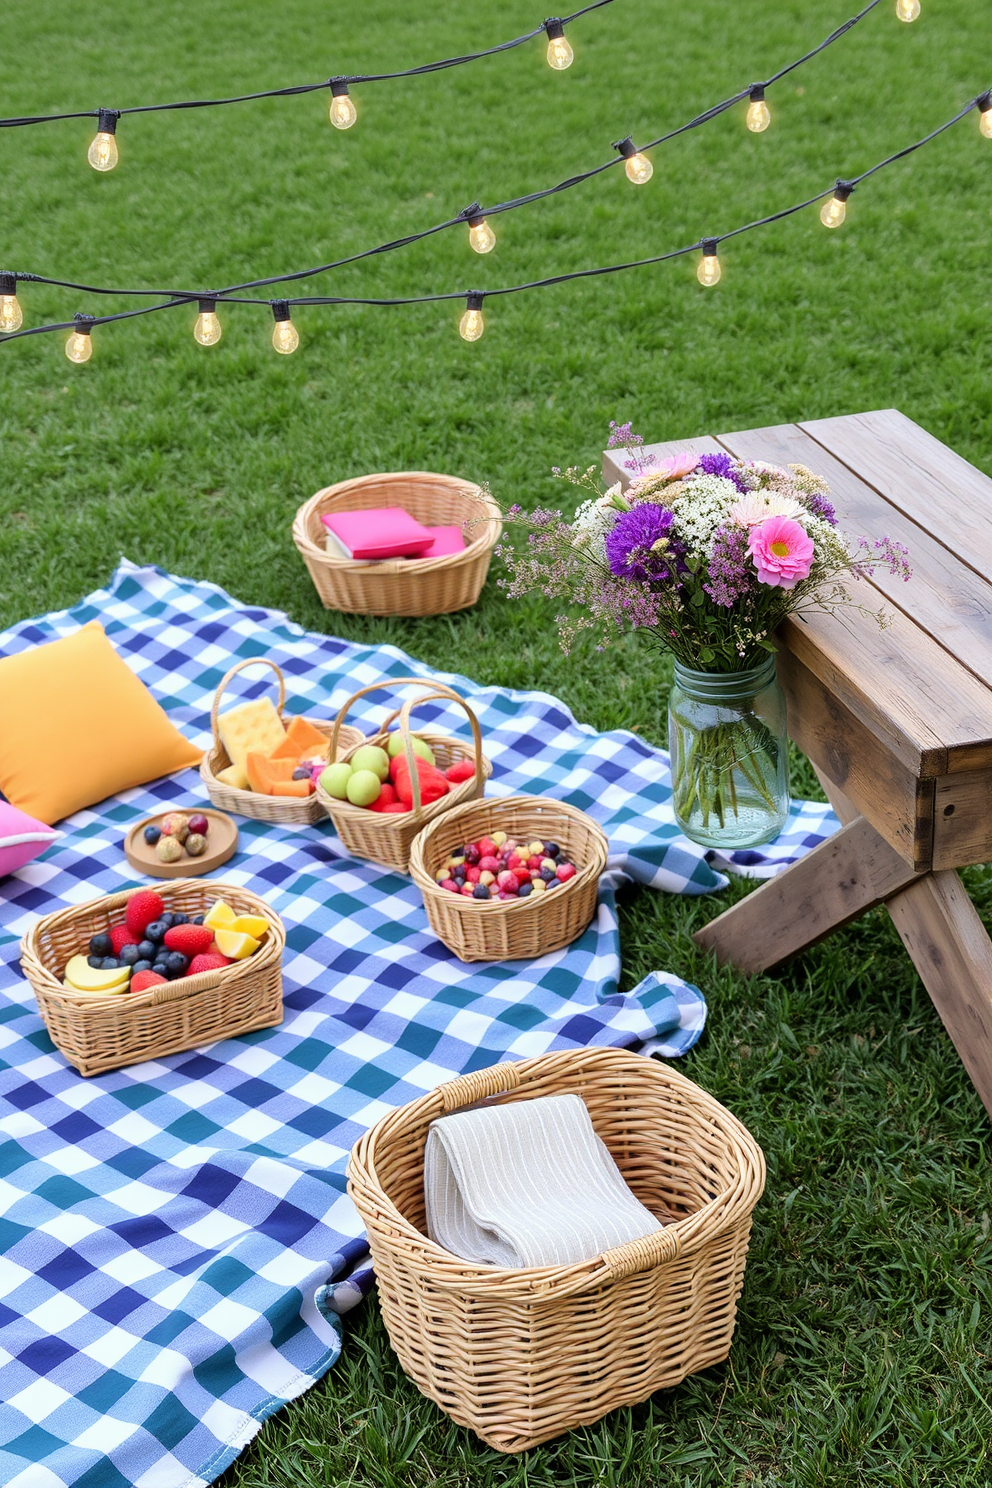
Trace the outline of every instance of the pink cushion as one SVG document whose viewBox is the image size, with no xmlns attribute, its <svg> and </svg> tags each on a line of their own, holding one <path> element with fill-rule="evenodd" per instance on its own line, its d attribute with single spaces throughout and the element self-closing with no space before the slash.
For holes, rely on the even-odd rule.
<svg viewBox="0 0 992 1488">
<path fill-rule="evenodd" d="M 62 834 L 4 801 L 0 801 L 0 877 L 14 873 L 39 854 Z"/>
</svg>

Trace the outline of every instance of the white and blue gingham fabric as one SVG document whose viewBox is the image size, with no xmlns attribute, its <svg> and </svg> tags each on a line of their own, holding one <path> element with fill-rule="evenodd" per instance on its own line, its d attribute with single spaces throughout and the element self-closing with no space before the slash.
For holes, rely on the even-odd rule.
<svg viewBox="0 0 992 1488">
<path fill-rule="evenodd" d="M 673 827 L 667 758 L 630 733 L 595 734 L 546 694 L 505 692 L 429 670 L 392 647 L 364 647 L 304 632 L 280 614 L 238 604 L 217 588 L 123 563 L 108 587 L 70 609 L 0 633 L 0 655 L 43 644 L 94 618 L 183 731 L 206 745 L 211 695 L 232 661 L 261 654 L 277 661 L 287 676 L 291 710 L 330 718 L 352 690 L 408 673 L 442 677 L 472 701 L 495 769 L 489 793 L 539 792 L 571 801 L 603 823 L 613 851 L 593 925 L 570 949 L 534 962 L 464 966 L 430 935 L 418 892 L 408 878 L 347 858 L 330 825 L 285 829 L 243 819 L 239 853 L 215 875 L 260 892 L 286 922 L 285 1019 L 281 1027 L 83 1080 L 52 1046 L 18 964 L 19 938 L 38 917 L 134 883 L 121 846 L 127 825 L 166 804 L 191 806 L 205 797 L 195 771 L 129 791 L 65 821 L 63 838 L 0 887 L 0 1481 L 15 1488 L 194 1488 L 222 1473 L 271 1412 L 306 1389 L 334 1363 L 341 1345 L 338 1315 L 369 1289 L 360 1224 L 344 1188 L 349 1147 L 380 1115 L 460 1073 L 510 1058 L 588 1044 L 646 1047 L 674 1057 L 696 1042 L 706 1011 L 701 995 L 672 975 L 656 972 L 631 993 L 620 994 L 615 888 L 625 877 L 687 895 L 719 890 L 725 880 Z M 795 860 L 837 826 L 825 807 L 799 805 L 781 839 L 737 866 L 766 873 Z M 234 692 L 257 697 L 270 684 L 263 669 L 238 677 Z M 423 719 L 461 730 L 465 721 L 439 704 L 425 707 Z M 356 721 L 376 724 L 390 698 L 362 699 Z"/>
</svg>

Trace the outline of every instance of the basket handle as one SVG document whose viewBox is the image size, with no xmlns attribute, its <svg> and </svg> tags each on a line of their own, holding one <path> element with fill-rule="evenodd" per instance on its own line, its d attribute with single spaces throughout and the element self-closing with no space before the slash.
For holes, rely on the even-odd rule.
<svg viewBox="0 0 992 1488">
<path fill-rule="evenodd" d="M 162 986 L 152 988 L 149 1006 L 155 1006 L 194 995 L 199 992 L 211 990 L 219 985 L 221 968 L 202 973 L 194 978 L 179 978 Z M 195 982 L 196 986 L 189 986 L 190 982 Z"/>
<path fill-rule="evenodd" d="M 268 657 L 258 656 L 241 661 L 231 668 L 222 679 L 215 692 L 211 710 L 211 727 L 215 749 L 220 743 L 218 727 L 219 717 L 219 707 L 222 695 L 236 674 L 248 667 L 261 664 L 269 667 L 275 672 L 278 683 L 279 692 L 277 710 L 281 720 L 285 702 L 285 682 L 283 674 L 278 665 Z"/>
<path fill-rule="evenodd" d="M 519 1088 L 520 1080 L 518 1063 L 509 1061 L 464 1074 L 438 1087 L 435 1093 L 440 1097 L 445 1115 L 487 1097 Z"/>
<path fill-rule="evenodd" d="M 677 1258 L 682 1248 L 677 1225 L 668 1225 L 639 1238 L 605 1252 L 601 1258 L 611 1280 L 618 1281 L 658 1264 L 666 1263 Z"/>
<path fill-rule="evenodd" d="M 413 797 L 413 814 L 418 817 L 422 810 L 419 779 L 419 773 L 415 766 L 409 728 L 410 709 L 427 701 L 443 699 L 456 702 L 464 709 L 472 729 L 476 775 L 481 778 L 482 766 L 482 736 L 477 717 L 465 699 L 445 684 L 422 677 L 405 677 L 370 685 L 354 693 L 341 708 L 335 720 L 330 740 L 328 759 L 336 759 L 340 728 L 353 704 L 362 697 L 370 693 L 395 687 L 415 685 L 428 689 L 423 696 L 407 700 L 402 709 L 392 713 L 386 721 L 385 728 L 398 716 L 404 741 Z"/>
</svg>

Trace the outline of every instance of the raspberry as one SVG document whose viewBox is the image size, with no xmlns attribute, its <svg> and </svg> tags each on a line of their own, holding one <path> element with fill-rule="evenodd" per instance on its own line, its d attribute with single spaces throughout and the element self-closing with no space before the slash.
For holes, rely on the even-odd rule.
<svg viewBox="0 0 992 1488">
<path fill-rule="evenodd" d="M 195 975 L 209 970 L 220 969 L 231 964 L 230 959 L 217 952 L 207 952 L 194 955 L 188 967 L 187 975 Z"/>
<path fill-rule="evenodd" d="M 177 951 L 192 958 L 208 951 L 213 941 L 213 929 L 204 925 L 183 924 L 171 927 L 165 931 L 164 944 L 172 951 Z"/>
<path fill-rule="evenodd" d="M 131 895 L 126 903 L 125 922 L 128 930 L 140 940 L 147 925 L 159 919 L 165 908 L 162 898 L 152 890 L 142 889 Z"/>
<path fill-rule="evenodd" d="M 122 949 L 126 945 L 139 945 L 141 936 L 132 932 L 127 925 L 119 925 L 111 927 L 109 934 L 112 946 L 112 954 L 118 958 Z"/>
<path fill-rule="evenodd" d="M 147 970 L 132 976 L 129 986 L 129 992 L 140 992 L 159 984 L 165 984 L 167 979 L 151 970 Z"/>
</svg>

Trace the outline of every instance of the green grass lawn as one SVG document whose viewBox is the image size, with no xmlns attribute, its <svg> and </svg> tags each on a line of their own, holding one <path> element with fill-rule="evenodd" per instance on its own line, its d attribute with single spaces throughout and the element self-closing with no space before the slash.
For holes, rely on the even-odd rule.
<svg viewBox="0 0 992 1488">
<path fill-rule="evenodd" d="M 470 347 L 457 336 L 458 305 L 300 310 L 301 351 L 278 358 L 266 309 L 228 308 L 219 347 L 197 348 L 185 308 L 96 331 L 91 364 L 70 366 L 59 334 L 0 348 L 0 624 L 68 605 L 105 581 L 120 554 L 222 584 L 243 600 L 282 608 L 303 625 L 365 641 L 384 639 L 483 682 L 552 690 L 595 727 L 629 726 L 661 744 L 668 670 L 636 644 L 561 658 L 550 605 L 506 603 L 493 583 L 473 613 L 419 623 L 343 618 L 321 610 L 288 533 L 296 506 L 322 484 L 373 470 L 426 468 L 489 480 L 500 499 L 532 504 L 557 497 L 548 466 L 597 462 L 609 418 L 628 419 L 654 440 L 894 405 L 992 472 L 992 343 L 988 291 L 992 145 L 978 136 L 977 116 L 855 194 L 844 230 L 827 234 L 812 212 L 725 245 L 721 286 L 703 292 L 688 260 L 487 303 L 485 339 Z M 225 1488 L 353 1483 L 356 1488 L 775 1484 L 785 1488 L 989 1484 L 991 1413 L 988 1122 L 884 913 L 869 916 L 777 975 L 749 979 L 715 968 L 690 939 L 714 905 L 633 891 L 622 905 L 626 985 L 657 965 L 697 981 L 711 1002 L 710 1033 L 681 1067 L 735 1111 L 759 1138 L 770 1162 L 730 1364 L 518 1460 L 501 1458 L 441 1416 L 398 1372 L 373 1303 L 349 1324 L 343 1360 L 314 1391 L 269 1423 L 224 1480 Z M 325 95 L 121 121 L 119 170 L 101 178 L 84 163 L 92 120 L 5 132 L 1 267 L 90 282 L 196 288 L 303 267 L 430 225 L 467 205 L 523 194 L 604 159 L 620 135 L 651 138 L 814 45 L 854 4 L 620 0 L 573 27 L 574 68 L 552 74 L 539 43 L 444 75 L 355 90 L 361 119 L 348 135 L 329 128 Z M 751 137 L 738 110 L 656 153 L 654 181 L 635 190 L 619 169 L 562 196 L 496 219 L 497 250 L 478 260 L 461 230 L 324 278 L 315 292 L 396 295 L 488 287 L 664 251 L 789 205 L 920 137 L 989 83 L 987 9 L 968 0 L 926 0 L 919 23 L 900 26 L 888 4 L 770 95 L 774 127 Z M 502 41 L 543 19 L 535 5 L 383 0 L 328 6 L 309 0 L 98 0 L 72 8 L 51 1 L 20 11 L 0 51 L 3 114 L 230 94 L 351 71 L 383 70 Z M 24 286 L 21 297 L 30 324 L 94 308 L 79 295 Z M 965 877 L 992 923 L 992 874 L 974 868 Z"/>
</svg>

